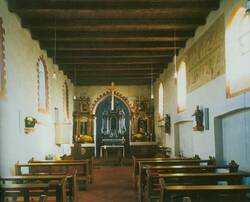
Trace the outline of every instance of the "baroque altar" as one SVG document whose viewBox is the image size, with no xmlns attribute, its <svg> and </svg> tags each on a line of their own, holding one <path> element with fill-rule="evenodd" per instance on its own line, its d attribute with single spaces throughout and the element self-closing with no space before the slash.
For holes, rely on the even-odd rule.
<svg viewBox="0 0 250 202">
<path fill-rule="evenodd" d="M 131 155 L 132 149 L 131 148 L 136 146 L 140 142 L 139 146 L 144 145 L 146 146 L 151 145 L 155 145 L 155 139 L 153 123 L 153 113 L 154 115 L 152 99 L 140 96 L 127 98 L 117 91 L 113 83 L 112 85 L 108 90 L 91 101 L 91 98 L 87 97 L 81 97 L 74 100 L 74 130 L 73 141 L 76 143 L 81 143 L 83 148 L 87 143 L 89 149 L 89 143 L 93 146 L 95 155 L 97 156 L 101 155 L 102 149 L 112 147 L 122 148 L 122 156 L 126 156 Z"/>
</svg>

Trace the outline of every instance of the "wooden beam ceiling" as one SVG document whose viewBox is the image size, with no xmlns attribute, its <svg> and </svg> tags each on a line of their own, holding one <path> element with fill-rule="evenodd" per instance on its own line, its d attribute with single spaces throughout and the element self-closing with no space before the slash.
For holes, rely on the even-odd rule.
<svg viewBox="0 0 250 202">
<path fill-rule="evenodd" d="M 172 59 L 176 51 L 184 47 L 188 39 L 194 36 L 194 32 L 198 26 L 205 24 L 208 13 L 213 10 L 218 9 L 219 5 L 219 0 L 104 0 L 56 0 L 8 0 L 9 7 L 10 11 L 14 12 L 20 16 L 23 27 L 31 31 L 32 38 L 39 41 L 41 47 L 47 51 L 48 56 L 52 57 L 54 60 L 69 78 L 77 85 L 108 85 L 113 81 L 118 84 L 125 85 L 135 84 L 138 85 L 150 85 L 152 75 L 155 80 Z"/>
</svg>

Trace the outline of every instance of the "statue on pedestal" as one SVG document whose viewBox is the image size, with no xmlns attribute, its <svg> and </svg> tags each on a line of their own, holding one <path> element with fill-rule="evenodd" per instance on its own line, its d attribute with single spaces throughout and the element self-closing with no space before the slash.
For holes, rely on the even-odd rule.
<svg viewBox="0 0 250 202">
<path fill-rule="evenodd" d="M 198 108 L 200 107 L 198 106 L 197 105 L 195 112 L 192 116 L 195 116 L 196 126 L 192 128 L 196 131 L 204 131 L 203 118 L 203 110 Z"/>
</svg>

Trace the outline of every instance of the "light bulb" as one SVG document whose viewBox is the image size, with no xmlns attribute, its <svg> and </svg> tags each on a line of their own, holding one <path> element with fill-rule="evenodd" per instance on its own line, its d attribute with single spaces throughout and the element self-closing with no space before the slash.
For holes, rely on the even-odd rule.
<svg viewBox="0 0 250 202">
<path fill-rule="evenodd" d="M 52 74 L 52 77 L 53 79 L 57 79 L 57 76 L 55 72 Z"/>
<path fill-rule="evenodd" d="M 178 75 L 177 76 L 177 71 L 175 71 L 174 76 L 175 79 L 177 79 Z"/>
<path fill-rule="evenodd" d="M 151 99 L 154 99 L 153 86 L 152 84 L 151 87 Z"/>
</svg>

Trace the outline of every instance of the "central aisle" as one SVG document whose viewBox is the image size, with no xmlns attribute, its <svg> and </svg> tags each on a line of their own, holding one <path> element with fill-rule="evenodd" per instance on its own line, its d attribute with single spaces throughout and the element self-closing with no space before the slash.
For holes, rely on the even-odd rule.
<svg viewBox="0 0 250 202">
<path fill-rule="evenodd" d="M 117 167 L 98 167 L 94 169 L 94 183 L 90 185 L 88 190 L 79 192 L 79 202 L 136 202 L 136 193 L 132 185 L 132 172 L 131 167 Z"/>
</svg>

